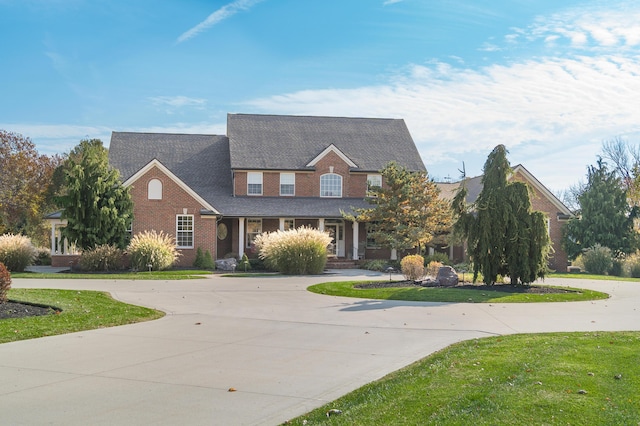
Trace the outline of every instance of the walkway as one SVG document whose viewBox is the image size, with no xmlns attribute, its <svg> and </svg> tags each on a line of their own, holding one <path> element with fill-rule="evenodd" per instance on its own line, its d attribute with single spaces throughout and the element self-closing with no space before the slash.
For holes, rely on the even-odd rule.
<svg viewBox="0 0 640 426">
<path fill-rule="evenodd" d="M 340 271 L 338 275 L 311 277 L 212 278 L 200 280 L 172 281 L 56 280 L 14 279 L 14 288 L 60 288 L 106 290 L 119 300 L 160 309 L 168 313 L 162 320 L 0 345 L 0 417 L 3 425 L 145 425 L 277 425 L 460 340 L 502 334 L 554 331 L 637 330 L 640 326 L 640 284 L 599 281 L 566 281 L 573 285 L 602 290 L 613 294 L 609 300 L 559 304 L 444 304 L 363 300 L 315 295 L 304 290 L 310 284 L 332 280 L 377 278 L 381 275 L 358 271 Z"/>
</svg>

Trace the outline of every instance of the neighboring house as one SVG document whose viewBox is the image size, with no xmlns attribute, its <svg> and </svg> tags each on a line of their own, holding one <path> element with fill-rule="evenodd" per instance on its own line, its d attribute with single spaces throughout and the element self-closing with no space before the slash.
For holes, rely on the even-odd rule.
<svg viewBox="0 0 640 426">
<path fill-rule="evenodd" d="M 562 227 L 572 215 L 571 211 L 550 191 L 539 181 L 522 165 L 516 165 L 513 169 L 510 179 L 527 183 L 531 190 L 531 202 L 533 210 L 542 211 L 547 217 L 547 225 L 553 249 L 549 259 L 549 267 L 553 270 L 566 273 L 568 264 L 567 254 L 561 246 L 562 234 Z M 464 182 L 468 190 L 467 199 L 468 204 L 475 202 L 482 189 L 482 176 L 468 178 L 463 181 L 454 183 L 438 183 L 442 196 L 448 199 L 452 199 L 460 185 Z M 449 256 L 458 263 L 467 257 L 463 247 L 459 246 L 449 247 Z"/>
<path fill-rule="evenodd" d="M 109 149 L 110 164 L 119 170 L 125 186 L 130 187 L 134 205 L 133 235 L 148 230 L 162 231 L 175 237 L 181 254 L 180 264 L 186 266 L 193 264 L 197 249 L 208 250 L 218 259 L 230 254 L 256 256 L 252 241 L 261 232 L 291 229 L 306 225 L 330 232 L 334 242 L 330 247 L 332 257 L 349 259 L 368 258 L 389 258 L 392 253 L 367 242 L 367 224 L 347 221 L 343 218 L 342 212 L 350 213 L 354 207 L 369 207 L 365 199 L 369 184 L 378 185 L 382 183 L 380 171 L 392 160 L 412 171 L 426 170 L 403 119 L 390 119 L 229 114 L 227 120 L 227 136 L 147 133 L 113 132 Z"/>
</svg>

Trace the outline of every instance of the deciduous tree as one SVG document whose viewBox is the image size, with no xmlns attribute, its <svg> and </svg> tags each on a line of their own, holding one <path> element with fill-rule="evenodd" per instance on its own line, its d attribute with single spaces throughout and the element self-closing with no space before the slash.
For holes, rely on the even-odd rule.
<svg viewBox="0 0 640 426">
<path fill-rule="evenodd" d="M 118 171 L 108 165 L 108 152 L 99 139 L 82 140 L 71 152 L 65 164 L 65 175 L 64 194 L 57 198 L 63 210 L 62 218 L 67 220 L 67 225 L 63 230 L 63 235 L 82 249 L 90 249 L 99 245 L 108 244 L 123 248 L 127 245 L 128 235 L 127 231 L 132 221 L 133 204 L 128 189 L 122 186 Z"/>
<path fill-rule="evenodd" d="M 543 276 L 546 270 L 550 243 L 544 213 L 532 211 L 529 193 L 526 183 L 508 180 L 512 170 L 506 156 L 507 151 L 504 145 L 498 145 L 486 159 L 482 180 L 483 188 L 473 204 L 466 204 L 467 189 L 462 183 L 452 203 L 456 217 L 454 225 L 454 233 L 467 241 L 469 254 L 473 263 L 475 280 L 480 272 L 486 284 L 491 285 L 496 282 L 498 275 L 509 276 L 513 284 L 528 284 Z"/>
<path fill-rule="evenodd" d="M 0 233 L 28 234 L 35 242 L 44 243 L 41 232 L 43 222 L 42 218 L 46 212 L 54 207 L 48 194 L 55 190 L 55 183 L 52 177 L 56 168 L 62 163 L 62 157 L 56 156 L 39 155 L 34 144 L 30 139 L 18 134 L 0 130 Z"/>
<path fill-rule="evenodd" d="M 381 172 L 383 179 L 383 186 L 372 186 L 367 200 L 374 207 L 368 208 L 354 209 L 356 215 L 345 215 L 346 219 L 367 222 L 370 227 L 370 236 L 381 246 L 399 250 L 406 250 L 425 246 L 437 235 L 449 230 L 451 223 L 451 211 L 448 203 L 439 196 L 440 191 L 436 184 L 429 178 L 427 172 L 422 171 L 416 172 L 410 171 L 394 162 L 390 162 Z"/>
</svg>

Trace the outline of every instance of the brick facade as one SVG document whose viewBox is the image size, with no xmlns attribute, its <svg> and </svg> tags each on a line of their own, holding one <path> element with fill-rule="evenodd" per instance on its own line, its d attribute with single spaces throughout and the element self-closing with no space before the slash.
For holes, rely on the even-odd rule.
<svg viewBox="0 0 640 426">
<path fill-rule="evenodd" d="M 364 198 L 367 190 L 367 173 L 357 172 L 352 172 L 348 164 L 334 152 L 329 152 L 315 164 L 315 170 L 301 172 L 281 171 L 266 171 L 262 172 L 263 183 L 262 196 L 276 197 L 280 196 L 280 173 L 295 173 L 295 197 L 320 197 L 320 177 L 325 174 L 332 173 L 342 176 L 342 198 Z M 234 193 L 238 196 L 247 196 L 247 175 L 250 171 L 234 171 Z M 285 195 L 287 198 L 292 196 Z"/>
<path fill-rule="evenodd" d="M 195 260 L 197 249 L 201 248 L 204 253 L 208 249 L 214 258 L 217 252 L 216 241 L 216 216 L 203 216 L 200 212 L 203 207 L 199 202 L 172 179 L 155 166 L 131 184 L 131 194 L 134 201 L 134 217 L 132 229 L 134 235 L 144 231 L 163 231 L 175 238 L 176 234 L 176 216 L 185 214 L 193 215 L 194 224 L 193 248 L 185 249 L 180 249 L 181 256 L 178 261 L 178 266 L 191 266 Z M 148 183 L 153 179 L 158 179 L 162 184 L 162 199 L 152 201 L 148 197 Z"/>
<path fill-rule="evenodd" d="M 557 206 L 534 185 L 519 171 L 512 178 L 513 180 L 527 183 L 530 189 L 530 198 L 533 210 L 540 211 L 546 214 L 548 220 L 549 234 L 552 244 L 552 249 L 549 260 L 549 267 L 553 270 L 560 272 L 567 272 L 568 257 L 561 245 L 562 237 L 562 228 L 567 221 L 558 219 L 559 212 Z"/>
</svg>

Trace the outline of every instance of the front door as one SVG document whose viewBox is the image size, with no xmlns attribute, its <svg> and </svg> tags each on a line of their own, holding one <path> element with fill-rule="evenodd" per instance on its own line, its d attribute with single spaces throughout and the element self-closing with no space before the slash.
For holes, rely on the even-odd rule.
<svg viewBox="0 0 640 426">
<path fill-rule="evenodd" d="M 332 239 L 332 241 L 328 249 L 328 253 L 330 256 L 345 257 L 345 248 L 344 223 L 341 221 L 330 222 L 326 221 L 324 226 L 326 233 L 327 231 Z"/>
</svg>

